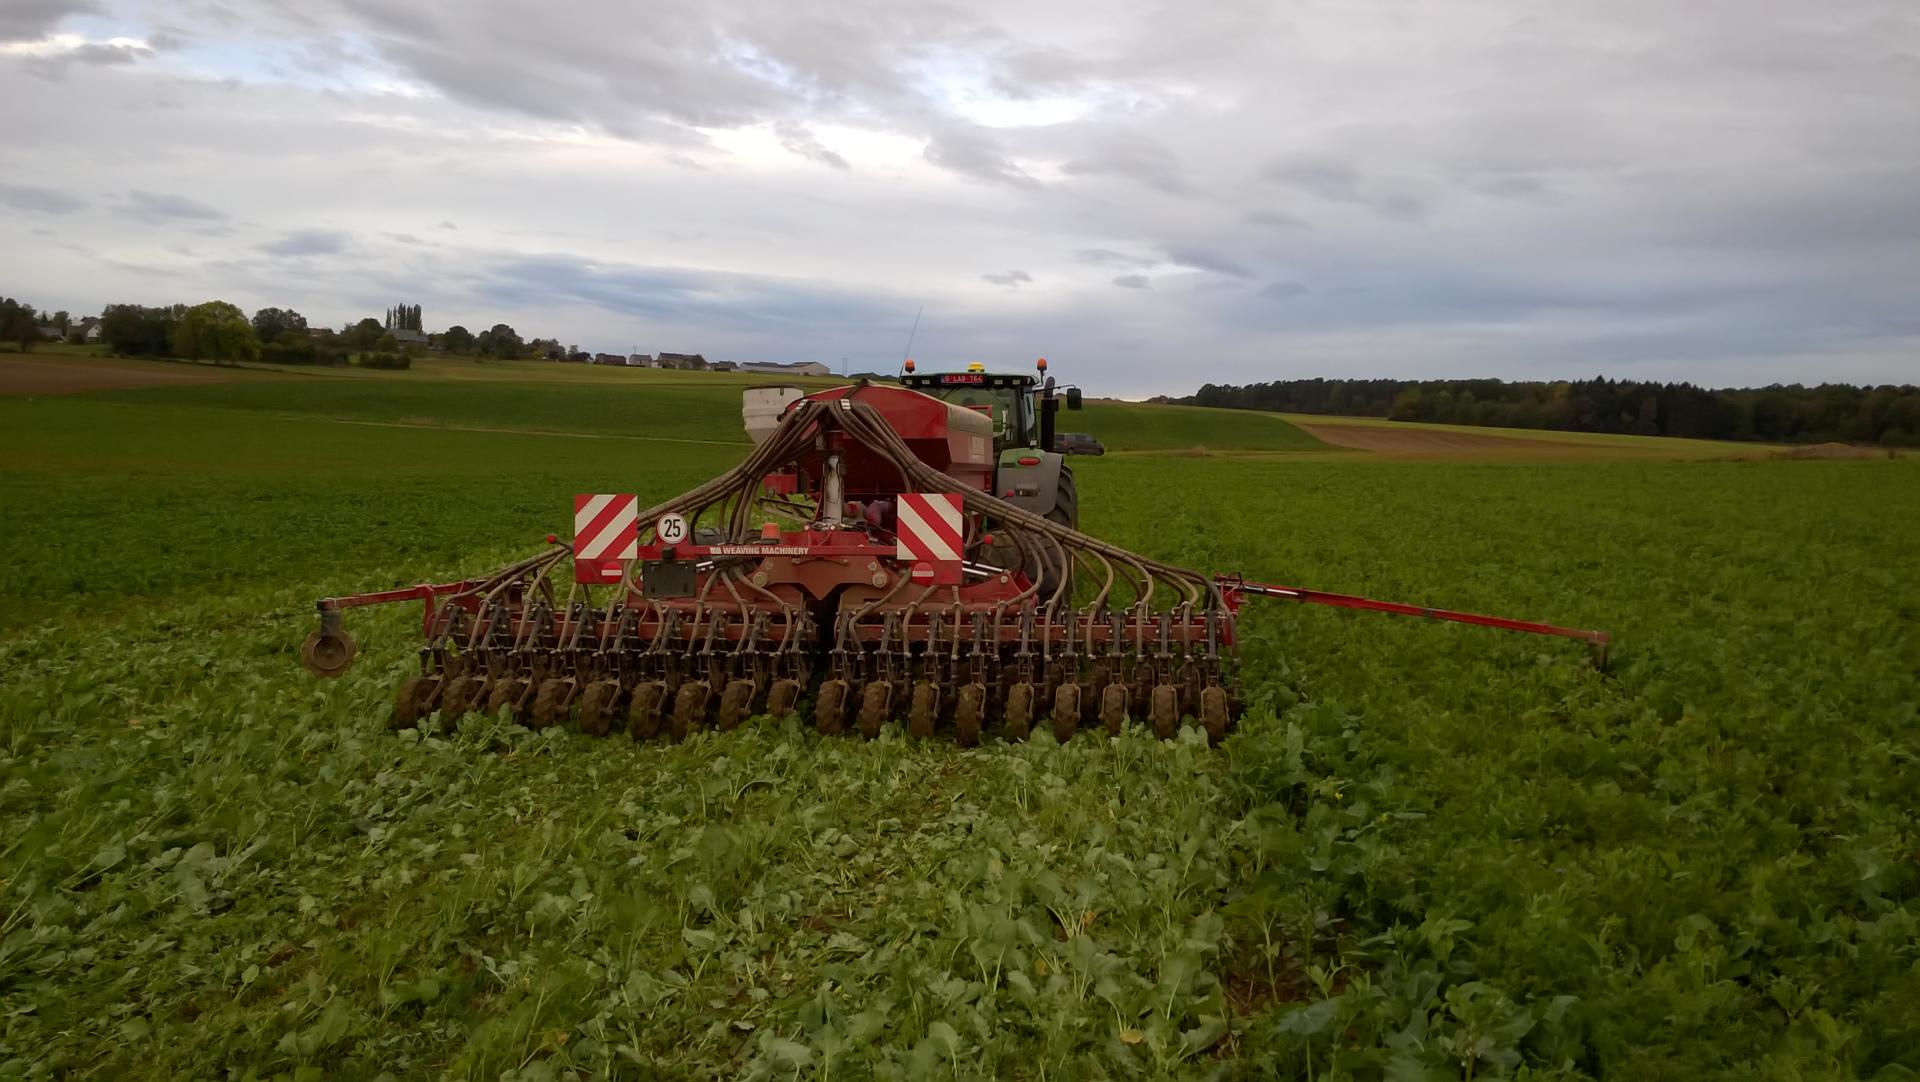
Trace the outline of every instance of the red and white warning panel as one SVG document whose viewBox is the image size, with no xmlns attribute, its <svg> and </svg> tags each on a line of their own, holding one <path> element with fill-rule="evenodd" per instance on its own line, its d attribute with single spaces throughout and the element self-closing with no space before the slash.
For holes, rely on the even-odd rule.
<svg viewBox="0 0 1920 1082">
<path fill-rule="evenodd" d="M 897 513 L 897 558 L 912 565 L 910 575 L 915 582 L 940 585 L 959 584 L 961 580 L 964 533 L 961 495 L 946 493 L 903 493 L 899 498 Z"/>
<path fill-rule="evenodd" d="M 638 497 L 633 494 L 582 494 L 575 497 L 574 563 L 577 582 L 583 584 L 618 583 L 623 573 L 623 562 L 638 558 Z"/>
</svg>

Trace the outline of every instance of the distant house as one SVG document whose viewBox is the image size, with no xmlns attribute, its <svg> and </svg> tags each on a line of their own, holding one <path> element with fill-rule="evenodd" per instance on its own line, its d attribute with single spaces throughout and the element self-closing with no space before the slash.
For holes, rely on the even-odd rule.
<svg viewBox="0 0 1920 1082">
<path fill-rule="evenodd" d="M 642 353 L 633 353 L 628 355 L 626 363 L 631 367 L 655 367 L 655 361 L 651 355 Z"/>
<path fill-rule="evenodd" d="M 428 336 L 421 331 L 404 328 L 392 328 L 387 331 L 395 340 L 401 346 L 415 345 L 425 347 L 428 343 Z"/>
<path fill-rule="evenodd" d="M 586 363 L 592 360 L 592 355 L 585 351 L 575 350 L 566 354 L 563 358 L 558 358 L 567 362 L 574 363 Z"/>
<path fill-rule="evenodd" d="M 715 372 L 733 372 L 738 370 L 738 366 L 735 362 L 727 361 L 710 362 L 709 370 Z"/>
<path fill-rule="evenodd" d="M 622 355 L 606 353 L 599 353 L 594 356 L 592 363 L 605 366 L 626 366 L 627 362 L 626 358 Z"/>
<path fill-rule="evenodd" d="M 96 342 L 100 340 L 99 317 L 86 317 L 80 320 L 69 323 L 65 335 L 66 340 L 72 343 Z"/>
<path fill-rule="evenodd" d="M 833 373 L 829 366 L 819 362 L 797 362 L 787 363 L 765 362 L 749 362 L 739 365 L 739 371 L 759 374 L 799 376 L 829 376 Z"/>
<path fill-rule="evenodd" d="M 51 339 L 61 339 L 65 337 L 65 333 L 59 326 L 51 324 L 39 325 L 36 328 L 40 337 Z"/>
<path fill-rule="evenodd" d="M 709 366 L 703 355 L 698 354 L 688 355 L 661 351 L 657 360 L 658 367 L 665 369 L 690 370 L 705 371 Z"/>
</svg>

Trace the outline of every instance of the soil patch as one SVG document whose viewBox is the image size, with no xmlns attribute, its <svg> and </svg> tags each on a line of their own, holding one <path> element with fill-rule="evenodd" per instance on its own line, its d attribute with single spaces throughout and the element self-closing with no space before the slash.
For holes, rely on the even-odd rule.
<svg viewBox="0 0 1920 1082">
<path fill-rule="evenodd" d="M 1829 442 L 1819 444 L 1789 447 L 1777 451 L 1771 456 L 1778 459 L 1815 460 L 1828 459 L 1875 459 L 1892 457 L 1887 450 L 1876 448 Z"/>
<path fill-rule="evenodd" d="M 221 382 L 238 377 L 215 367 L 160 362 L 95 359 L 82 360 L 57 357 L 38 358 L 28 355 L 0 357 L 0 396 L 25 396 L 71 394 L 94 391 Z"/>
</svg>

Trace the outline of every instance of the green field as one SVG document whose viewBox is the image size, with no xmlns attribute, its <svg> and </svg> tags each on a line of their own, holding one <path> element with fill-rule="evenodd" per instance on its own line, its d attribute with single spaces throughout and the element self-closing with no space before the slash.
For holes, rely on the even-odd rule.
<svg viewBox="0 0 1920 1082">
<path fill-rule="evenodd" d="M 1210 571 L 1607 629 L 1617 637 L 1614 668 L 1596 674 L 1575 645 L 1484 630 L 1271 603 L 1241 620 L 1248 715 L 1221 749 L 1140 734 L 959 749 L 890 732 L 871 744 L 770 721 L 666 746 L 469 719 L 447 740 L 385 731 L 391 691 L 412 667 L 417 610 L 355 613 L 362 662 L 340 681 L 314 682 L 295 661 L 315 597 L 490 569 L 565 526 L 575 491 L 673 494 L 738 460 L 737 381 L 427 369 L 0 400 L 0 511 L 12 549 L 0 577 L 0 1078 L 1246 1078 L 1912 1078 L 1920 1050 L 1920 641 L 1914 637 L 1920 462 L 1396 461 L 1326 449 L 1274 416 L 1095 403 L 1071 422 L 1124 453 L 1076 461 L 1084 528 L 1125 546 Z M 1303 453 L 1197 457 L 1192 448 Z"/>
</svg>

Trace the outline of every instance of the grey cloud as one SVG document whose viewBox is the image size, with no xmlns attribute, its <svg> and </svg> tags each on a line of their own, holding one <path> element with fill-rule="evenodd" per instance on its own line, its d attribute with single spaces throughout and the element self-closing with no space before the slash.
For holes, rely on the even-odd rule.
<svg viewBox="0 0 1920 1082">
<path fill-rule="evenodd" d="M 1133 137 L 1113 137 L 1102 141 L 1082 155 L 1065 161 L 1061 166 L 1062 173 L 1078 176 L 1111 175 L 1131 180 L 1170 195 L 1183 196 L 1192 194 L 1180 160 L 1164 147 Z"/>
<path fill-rule="evenodd" d="M 521 308 L 576 302 L 622 316 L 679 325 L 740 328 L 750 333 L 818 333 L 824 328 L 894 326 L 905 303 L 769 276 L 711 272 L 678 267 L 648 266 L 589 260 L 566 255 L 482 258 L 478 275 L 478 293 L 484 299 Z"/>
<path fill-rule="evenodd" d="M 87 201 L 69 193 L 53 189 L 34 186 L 0 183 L 0 204 L 24 211 L 58 214 L 70 213 L 86 206 Z"/>
<path fill-rule="evenodd" d="M 192 198 L 176 194 L 154 193 L 136 189 L 129 192 L 126 204 L 119 210 L 123 215 L 148 221 L 171 220 L 200 221 L 224 221 L 228 216 L 224 211 Z"/>
<path fill-rule="evenodd" d="M 1209 248 L 1188 244 L 1168 245 L 1165 250 L 1168 261 L 1183 266 L 1235 278 L 1252 278 L 1252 272 L 1234 257 Z"/>
<path fill-rule="evenodd" d="M 1428 217 L 1432 202 L 1427 196 L 1409 189 L 1404 181 L 1386 181 L 1365 176 L 1350 162 L 1324 156 L 1292 155 L 1270 162 L 1261 172 L 1262 177 L 1272 182 L 1316 196 L 1327 201 L 1365 207 L 1386 218 L 1402 221 L 1417 221 Z"/>
<path fill-rule="evenodd" d="M 1107 248 L 1083 248 L 1075 252 L 1076 260 L 1084 264 L 1129 269 L 1152 267 L 1159 261 L 1150 257 L 1131 255 Z"/>
<path fill-rule="evenodd" d="M 1034 280 L 1031 275 L 1022 270 L 1015 269 L 1002 273 L 981 274 L 981 279 L 990 283 L 1006 287 L 1013 288 L 1025 283 L 1029 283 Z"/>
<path fill-rule="evenodd" d="M 1269 284 L 1259 291 L 1262 297 L 1273 300 L 1291 300 L 1308 292 L 1308 288 L 1296 282 L 1280 281 Z"/>
<path fill-rule="evenodd" d="M 440 229 L 452 231 L 458 230 L 459 227 L 451 220 L 443 220 L 435 227 Z"/>
<path fill-rule="evenodd" d="M 269 255 L 287 257 L 336 254 L 344 250 L 350 239 L 350 234 L 343 231 L 317 228 L 300 230 L 287 233 L 275 240 L 263 243 L 257 246 Z"/>
<path fill-rule="evenodd" d="M 1243 219 L 1247 224 L 1266 227 L 1291 229 L 1300 228 L 1311 228 L 1310 223 L 1297 216 L 1283 212 L 1271 210 L 1253 210 L 1244 214 Z"/>
<path fill-rule="evenodd" d="M 1129 274 L 1113 277 L 1112 284 L 1119 287 L 1131 289 L 1150 289 L 1150 280 L 1147 276 L 1139 274 Z"/>
<path fill-rule="evenodd" d="M 1032 176 L 1019 169 L 991 136 L 981 129 L 971 127 L 955 126 L 935 134 L 926 145 L 923 154 L 929 162 L 957 173 L 985 181 L 1005 183 L 1020 187 L 1035 187 L 1039 184 Z"/>
<path fill-rule="evenodd" d="M 0 42 L 31 41 L 42 38 L 53 31 L 63 19 L 71 15 L 97 13 L 100 7 L 91 0 L 8 0 L 0 9 Z"/>
<path fill-rule="evenodd" d="M 849 168 L 849 164 L 844 157 L 825 146 L 812 131 L 802 124 L 789 121 L 783 121 L 775 125 L 774 131 L 786 150 L 801 157 L 842 170 Z"/>
</svg>

